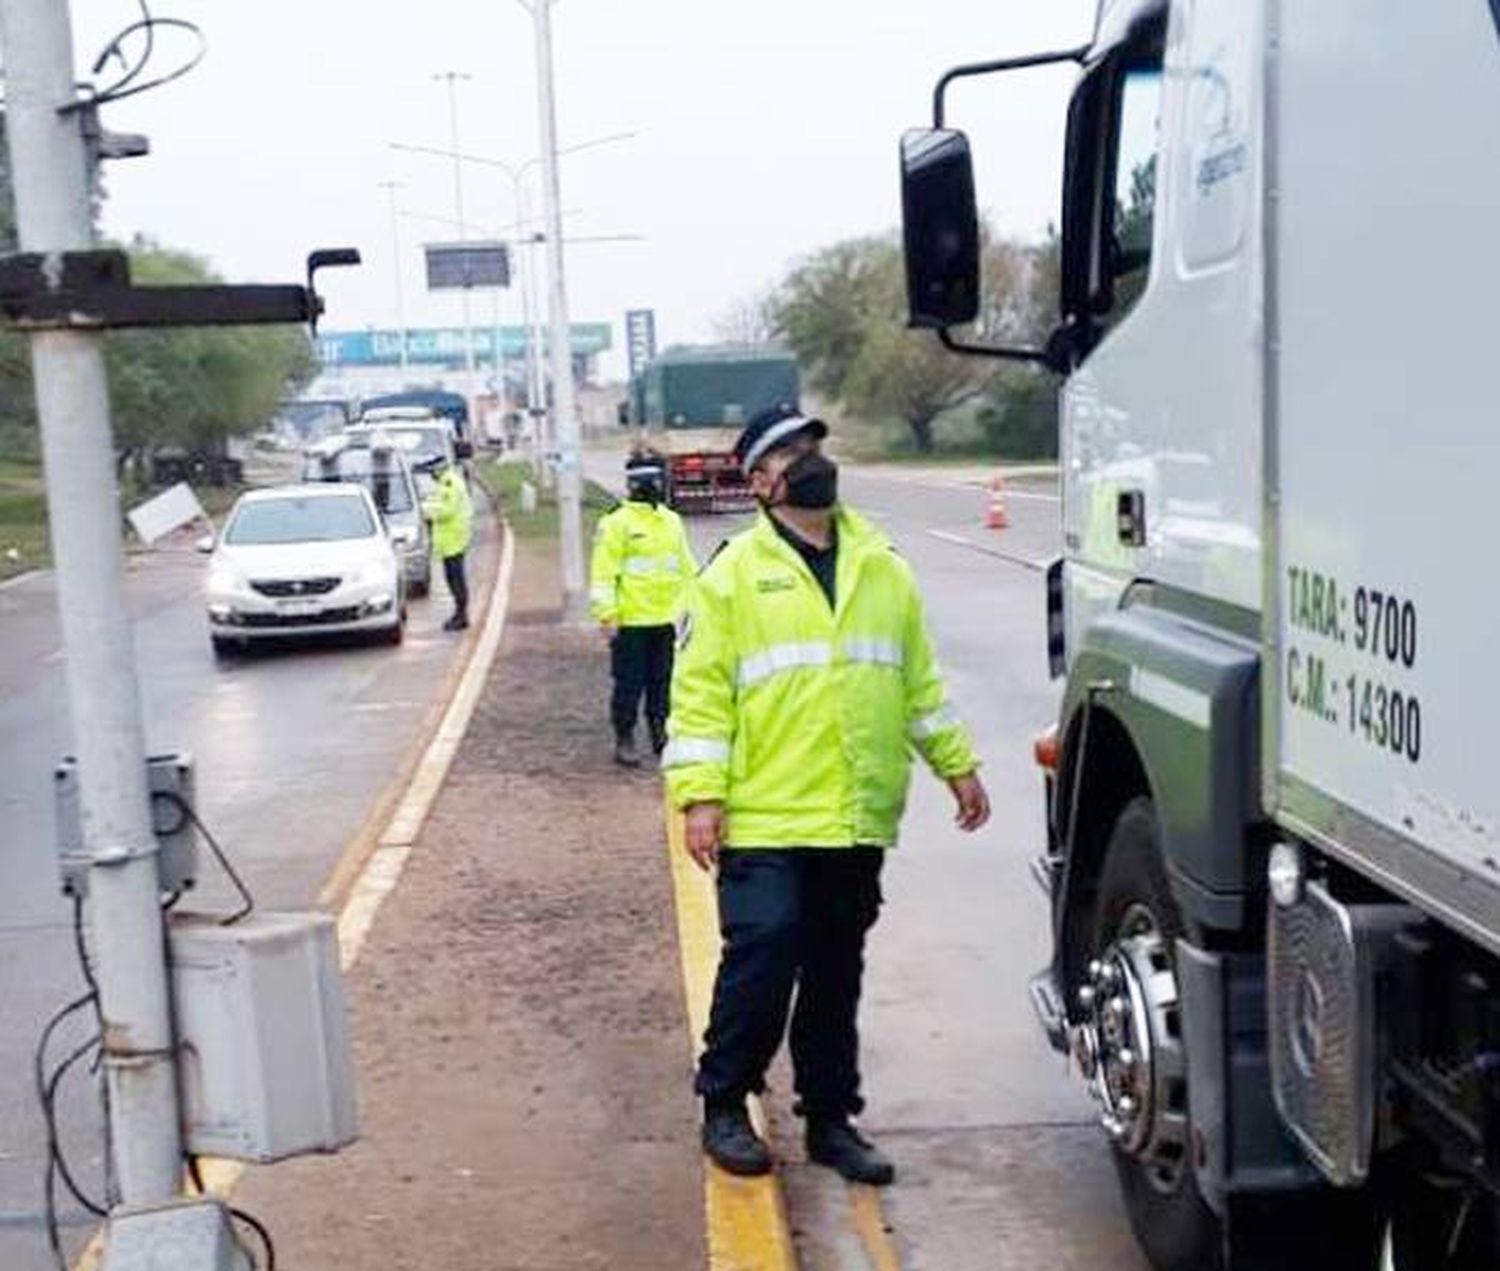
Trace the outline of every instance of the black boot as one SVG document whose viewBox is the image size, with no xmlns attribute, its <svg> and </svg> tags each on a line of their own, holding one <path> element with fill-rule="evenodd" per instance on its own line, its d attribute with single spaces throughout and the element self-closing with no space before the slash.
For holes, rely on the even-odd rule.
<svg viewBox="0 0 1500 1271">
<path fill-rule="evenodd" d="M 641 762 L 633 734 L 624 734 L 617 737 L 613 760 L 619 765 L 628 768 L 640 768 Z"/>
<path fill-rule="evenodd" d="M 702 1142 L 705 1153 L 724 1171 L 739 1176 L 760 1176 L 771 1172 L 772 1161 L 769 1149 L 754 1131 L 743 1103 L 725 1105 L 707 1104 L 702 1131 Z"/>
<path fill-rule="evenodd" d="M 443 629 L 447 631 L 459 631 L 467 629 L 469 625 L 467 615 L 463 613 L 456 613 L 444 623 Z"/>
<path fill-rule="evenodd" d="M 847 1181 L 878 1186 L 888 1185 L 894 1180 L 895 1172 L 893 1164 L 857 1131 L 847 1120 L 809 1119 L 806 1135 L 806 1148 L 810 1160 L 833 1169 Z"/>
</svg>

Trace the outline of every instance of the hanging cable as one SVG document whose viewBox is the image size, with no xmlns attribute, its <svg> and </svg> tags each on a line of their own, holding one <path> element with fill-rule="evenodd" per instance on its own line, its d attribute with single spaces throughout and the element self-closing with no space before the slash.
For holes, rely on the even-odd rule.
<svg viewBox="0 0 1500 1271">
<path fill-rule="evenodd" d="M 230 861 L 226 853 L 208 827 L 197 814 L 190 804 L 174 791 L 162 791 L 153 796 L 168 802 L 175 806 L 192 825 L 201 833 L 218 863 L 237 891 L 242 901 L 241 907 L 233 913 L 220 919 L 220 925 L 228 926 L 237 923 L 250 914 L 256 908 L 253 895 Z"/>
<path fill-rule="evenodd" d="M 62 108 L 64 113 L 93 109 L 156 89 L 182 78 L 196 68 L 206 56 L 208 49 L 207 37 L 196 23 L 182 18 L 157 16 L 152 13 L 146 0 L 138 0 L 141 17 L 124 27 L 108 42 L 92 64 L 91 73 L 97 76 L 111 60 L 117 59 L 125 68 L 120 77 L 102 91 L 84 85 L 84 96 Z M 157 31 L 185 31 L 198 43 L 195 51 L 170 71 L 149 79 L 141 80 L 158 50 Z M 141 53 L 133 63 L 127 61 L 125 44 L 138 34 L 144 37 Z"/>
</svg>

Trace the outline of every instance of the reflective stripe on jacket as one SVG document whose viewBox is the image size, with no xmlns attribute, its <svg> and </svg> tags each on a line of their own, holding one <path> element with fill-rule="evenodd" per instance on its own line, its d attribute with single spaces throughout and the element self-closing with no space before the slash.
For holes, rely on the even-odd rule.
<svg viewBox="0 0 1500 1271">
<path fill-rule="evenodd" d="M 436 489 L 423 505 L 423 511 L 432 523 L 432 539 L 435 553 L 443 559 L 462 554 L 469 549 L 472 535 L 472 504 L 464 479 L 450 466 L 436 480 Z"/>
<path fill-rule="evenodd" d="M 674 624 L 681 615 L 689 585 L 697 568 L 681 516 L 665 506 L 630 499 L 600 519 L 597 527 L 591 562 L 590 610 L 595 621 L 615 626 L 657 626 Z"/>
<path fill-rule="evenodd" d="M 722 802 L 726 808 L 726 847 L 893 846 L 906 800 L 912 749 L 943 779 L 968 774 L 978 766 L 966 731 L 948 702 L 911 570 L 884 537 L 859 516 L 839 508 L 835 610 L 803 561 L 763 514 L 756 526 L 733 539 L 704 571 L 693 588 L 672 681 L 669 745 L 663 761 L 670 797 L 678 809 L 700 802 Z"/>
</svg>

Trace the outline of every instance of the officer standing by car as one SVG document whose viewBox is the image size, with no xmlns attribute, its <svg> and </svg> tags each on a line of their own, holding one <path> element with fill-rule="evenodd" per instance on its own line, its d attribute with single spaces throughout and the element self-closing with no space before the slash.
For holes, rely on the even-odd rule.
<svg viewBox="0 0 1500 1271">
<path fill-rule="evenodd" d="M 666 722 L 676 627 L 696 565 L 682 518 L 664 504 L 665 470 L 659 457 L 639 452 L 626 465 L 627 499 L 599 521 L 591 561 L 591 613 L 610 643 L 613 686 L 611 706 L 616 762 L 629 768 L 640 765 L 634 734 L 643 696 L 652 751 L 659 755 L 666 743 Z"/>
<path fill-rule="evenodd" d="M 665 771 L 671 800 L 686 816 L 687 850 L 703 869 L 716 864 L 723 951 L 695 1089 L 704 1101 L 703 1148 L 720 1167 L 743 1176 L 770 1171 L 770 1152 L 749 1123 L 744 1100 L 758 1090 L 788 1025 L 799 1114 L 805 1117 L 808 1156 L 852 1181 L 881 1185 L 892 1182 L 895 1168 L 849 1121 L 862 1110 L 856 1023 L 866 934 L 877 917 L 883 856 L 895 843 L 908 787 L 910 746 L 953 789 L 960 829 L 975 831 L 989 818 L 989 804 L 969 737 L 947 700 L 911 570 L 880 532 L 837 500 L 837 467 L 822 451 L 827 425 L 783 406 L 752 419 L 735 448 L 762 512 L 755 526 L 731 540 L 700 575 L 693 589 L 674 675 Z"/>
<path fill-rule="evenodd" d="M 435 488 L 423 505 L 424 514 L 431 521 L 434 550 L 442 562 L 446 582 L 454 603 L 454 613 L 444 624 L 444 631 L 462 631 L 469 625 L 468 612 L 469 593 L 466 575 L 466 555 L 472 539 L 472 502 L 463 476 L 445 456 L 433 461 L 429 470 L 434 474 Z"/>
</svg>

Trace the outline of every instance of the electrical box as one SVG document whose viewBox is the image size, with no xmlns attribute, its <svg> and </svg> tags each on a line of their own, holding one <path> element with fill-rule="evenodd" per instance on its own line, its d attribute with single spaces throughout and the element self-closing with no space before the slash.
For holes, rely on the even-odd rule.
<svg viewBox="0 0 1500 1271">
<path fill-rule="evenodd" d="M 118 1210 L 108 1220 L 101 1271 L 221 1271 L 252 1271 L 254 1264 L 237 1237 L 231 1219 L 223 1203 L 205 1198 L 175 1201 L 149 1208 Z"/>
<path fill-rule="evenodd" d="M 197 832 L 191 818 L 177 800 L 192 808 L 195 789 L 193 759 L 186 753 L 168 753 L 147 758 L 147 776 L 153 825 L 160 849 L 158 859 L 162 892 L 179 892 L 193 887 L 197 866 Z M 84 840 L 78 768 L 74 757 L 63 758 L 53 773 L 57 836 L 64 893 L 71 895 L 86 895 L 91 857 Z"/>
<path fill-rule="evenodd" d="M 352 1062 L 334 919 L 325 913 L 254 913 L 228 927 L 212 916 L 172 913 L 168 921 L 169 955 L 179 1041 L 179 1074 L 187 1151 L 263 1163 L 306 1153 L 335 1151 L 353 1141 L 357 1133 Z"/>
</svg>

